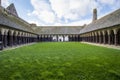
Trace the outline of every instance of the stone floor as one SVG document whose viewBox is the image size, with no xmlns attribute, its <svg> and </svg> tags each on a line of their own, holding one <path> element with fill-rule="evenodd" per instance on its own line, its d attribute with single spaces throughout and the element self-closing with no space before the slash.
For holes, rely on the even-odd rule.
<svg viewBox="0 0 120 80">
<path fill-rule="evenodd" d="M 94 43 L 84 42 L 81 43 L 84 43 L 93 45 L 100 46 L 110 48 L 116 49 L 120 50 L 120 46 L 111 45 L 105 44 L 100 44 L 96 43 L 98 44 Z"/>
</svg>

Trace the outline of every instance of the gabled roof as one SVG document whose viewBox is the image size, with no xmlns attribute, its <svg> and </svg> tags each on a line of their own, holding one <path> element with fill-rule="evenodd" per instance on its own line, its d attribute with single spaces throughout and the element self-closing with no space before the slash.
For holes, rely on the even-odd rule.
<svg viewBox="0 0 120 80">
<path fill-rule="evenodd" d="M 116 25 L 120 25 L 120 9 L 119 9 L 115 11 L 114 12 L 109 14 L 105 16 L 100 19 L 97 20 L 91 23 L 81 30 L 80 29 L 80 34 L 92 31 L 101 29 L 111 27 Z"/>
<path fill-rule="evenodd" d="M 39 34 L 79 34 L 79 31 L 84 27 L 82 26 L 52 26 L 44 27 L 46 26 L 42 27 L 36 27 L 35 32 L 37 32 Z"/>
<path fill-rule="evenodd" d="M 22 19 L 18 17 L 12 15 L 8 12 L 9 11 L 4 8 L 0 6 L 0 25 L 2 25 L 12 28 L 20 30 L 27 32 L 34 33 L 36 34 L 32 28 L 31 29 L 31 25 Z"/>
<path fill-rule="evenodd" d="M 18 15 L 15 7 L 13 3 L 9 5 L 6 9 L 12 14 L 18 17 Z"/>
</svg>

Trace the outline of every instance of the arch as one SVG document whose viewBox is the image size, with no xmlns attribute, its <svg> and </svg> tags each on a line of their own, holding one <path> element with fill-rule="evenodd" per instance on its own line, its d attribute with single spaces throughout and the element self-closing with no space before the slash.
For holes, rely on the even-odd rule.
<svg viewBox="0 0 120 80">
<path fill-rule="evenodd" d="M 21 36 L 21 44 L 24 44 L 24 33 L 22 31 Z"/>
<path fill-rule="evenodd" d="M 106 30 L 104 33 L 104 44 L 108 44 L 108 32 Z"/>
<path fill-rule="evenodd" d="M 0 28 L 0 40 L 2 43 L 2 32 Z"/>
<path fill-rule="evenodd" d="M 116 44 L 120 45 L 120 29 L 118 29 L 117 36 L 118 39 L 117 40 L 118 43 Z"/>
<path fill-rule="evenodd" d="M 0 50 L 4 49 L 3 48 L 3 37 L 1 29 L 0 30 Z"/>
<path fill-rule="evenodd" d="M 3 46 L 6 47 L 7 47 L 7 33 L 6 29 L 3 33 Z"/>
<path fill-rule="evenodd" d="M 13 33 L 13 45 L 17 45 L 17 32 L 15 30 Z"/>
<path fill-rule="evenodd" d="M 8 30 L 7 35 L 7 46 L 12 46 L 12 39 L 13 41 L 12 35 L 12 31 L 10 30 Z"/>
<path fill-rule="evenodd" d="M 115 38 L 114 31 L 112 29 L 110 32 L 110 41 L 109 39 L 110 43 L 111 44 L 113 44 L 111 45 L 115 44 Z"/>
<path fill-rule="evenodd" d="M 21 36 L 20 32 L 18 32 L 17 37 L 17 44 L 20 45 L 21 41 Z"/>
</svg>

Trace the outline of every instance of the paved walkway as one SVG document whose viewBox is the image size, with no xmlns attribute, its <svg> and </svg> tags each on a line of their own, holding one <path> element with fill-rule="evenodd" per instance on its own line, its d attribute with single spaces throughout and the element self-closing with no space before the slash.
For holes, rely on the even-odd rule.
<svg viewBox="0 0 120 80">
<path fill-rule="evenodd" d="M 29 44 L 24 44 L 16 46 L 10 47 L 5 48 L 2 50 L 0 52 L 4 51 L 11 50 L 18 48 L 25 46 L 31 45 L 36 43 L 27 43 Z"/>
<path fill-rule="evenodd" d="M 120 50 L 120 46 L 110 45 L 106 44 L 102 44 L 92 43 L 86 42 L 82 42 L 80 43 L 84 43 L 93 45 L 105 47 L 109 48 L 116 49 Z"/>
</svg>

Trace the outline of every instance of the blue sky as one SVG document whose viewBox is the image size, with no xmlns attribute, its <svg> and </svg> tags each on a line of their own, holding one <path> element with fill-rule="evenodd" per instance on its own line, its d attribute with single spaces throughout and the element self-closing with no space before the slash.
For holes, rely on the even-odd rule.
<svg viewBox="0 0 120 80">
<path fill-rule="evenodd" d="M 115 10 L 120 8 L 120 0 L 2 0 L 2 5 L 5 7 L 7 7 L 9 4 L 14 3 L 17 10 L 19 16 L 23 19 L 30 23 L 35 23 L 39 26 L 63 26 L 61 25 L 70 26 L 77 26 L 87 24 L 91 22 L 92 18 L 92 10 L 95 8 L 97 8 L 98 12 L 98 18 L 99 18 L 112 12 Z"/>
</svg>

